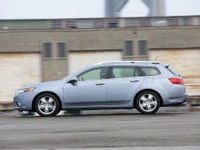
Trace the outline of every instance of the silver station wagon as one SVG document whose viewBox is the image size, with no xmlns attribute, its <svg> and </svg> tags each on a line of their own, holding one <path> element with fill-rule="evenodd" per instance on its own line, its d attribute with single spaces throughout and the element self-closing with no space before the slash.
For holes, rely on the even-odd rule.
<svg viewBox="0 0 200 150">
<path fill-rule="evenodd" d="M 173 105 L 181 104 L 185 102 L 187 98 L 186 89 L 181 78 L 169 68 L 169 65 L 161 64 L 157 62 L 119 61 L 120 62 L 103 62 L 89 66 L 77 71 L 74 73 L 61 80 L 48 82 L 27 86 L 20 89 L 15 93 L 14 100 L 14 109 L 21 111 L 35 111 L 41 116 L 56 116 L 61 110 L 74 111 L 87 110 L 104 109 L 131 109 L 135 108 L 140 112 L 144 114 L 152 114 L 158 111 L 159 107 Z"/>
</svg>

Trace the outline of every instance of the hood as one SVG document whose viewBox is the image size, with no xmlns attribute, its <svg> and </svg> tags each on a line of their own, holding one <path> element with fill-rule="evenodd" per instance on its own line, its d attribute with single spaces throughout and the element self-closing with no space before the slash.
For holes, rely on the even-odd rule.
<svg viewBox="0 0 200 150">
<path fill-rule="evenodd" d="M 51 87 L 55 85 L 58 85 L 59 83 L 63 83 L 62 80 L 57 80 L 55 81 L 44 82 L 40 83 L 31 85 L 23 87 L 24 88 L 37 87 L 35 88 L 40 87 Z"/>
</svg>

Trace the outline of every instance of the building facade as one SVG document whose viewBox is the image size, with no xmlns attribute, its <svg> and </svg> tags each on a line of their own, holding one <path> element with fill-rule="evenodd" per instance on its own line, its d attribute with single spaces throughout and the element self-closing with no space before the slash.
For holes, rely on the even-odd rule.
<svg viewBox="0 0 200 150">
<path fill-rule="evenodd" d="M 144 17 L 139 20 L 132 17 L 132 21 L 139 22 L 142 26 L 130 26 L 130 18 L 119 19 L 117 24 L 108 25 L 113 20 L 104 22 L 104 27 L 94 27 L 95 22 L 97 19 L 93 22 L 93 26 L 87 27 L 89 26 L 80 27 L 78 23 L 74 24 L 73 28 L 69 28 L 66 25 L 69 20 L 61 20 L 61 24 L 53 24 L 58 20 L 42 20 L 34 22 L 33 20 L 23 20 L 21 23 L 19 20 L 11 21 L 4 20 L 0 21 L 0 79 L 1 86 L 0 91 L 0 101 L 11 101 L 15 91 L 21 87 L 26 85 L 38 83 L 44 81 L 57 80 L 65 77 L 76 70 L 88 65 L 103 61 L 136 60 L 144 61 L 148 60 L 152 61 L 156 59 L 161 63 L 170 64 L 173 70 L 181 75 L 187 88 L 187 92 L 191 95 L 196 95 L 200 94 L 200 45 L 199 41 L 200 35 L 200 17 L 196 16 L 191 17 L 186 17 L 193 21 L 184 26 L 184 16 L 180 21 L 168 21 L 166 25 L 159 26 L 152 24 L 156 19 L 165 20 L 175 19 L 173 18 L 145 18 L 148 21 L 153 21 L 150 23 L 142 24 Z M 39 21 L 41 26 L 34 27 L 34 23 L 37 25 Z M 174 26 L 170 26 L 172 22 L 174 23 Z M 178 24 L 175 27 L 175 22 Z M 85 20 L 79 19 L 84 22 Z M 25 26 L 28 21 L 30 22 Z M 62 25 L 66 22 L 65 26 Z"/>
</svg>

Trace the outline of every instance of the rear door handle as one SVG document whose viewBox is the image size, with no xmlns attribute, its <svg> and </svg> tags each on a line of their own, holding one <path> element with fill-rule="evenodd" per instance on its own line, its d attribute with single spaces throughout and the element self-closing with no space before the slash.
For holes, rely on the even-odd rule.
<svg viewBox="0 0 200 150">
<path fill-rule="evenodd" d="M 105 85 L 105 83 L 97 83 L 96 86 L 100 86 Z"/>
<path fill-rule="evenodd" d="M 141 81 L 138 79 L 134 79 L 136 80 L 130 80 L 131 83 L 137 82 Z"/>
</svg>

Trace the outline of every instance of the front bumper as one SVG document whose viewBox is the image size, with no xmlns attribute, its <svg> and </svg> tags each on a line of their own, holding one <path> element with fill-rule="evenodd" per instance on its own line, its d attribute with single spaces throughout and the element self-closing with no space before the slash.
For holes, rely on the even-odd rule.
<svg viewBox="0 0 200 150">
<path fill-rule="evenodd" d="M 28 111 L 32 110 L 32 106 L 33 100 L 35 96 L 35 93 L 33 92 L 29 92 L 31 93 L 24 93 L 14 96 L 13 100 L 14 104 L 14 110 L 27 111 Z"/>
</svg>

